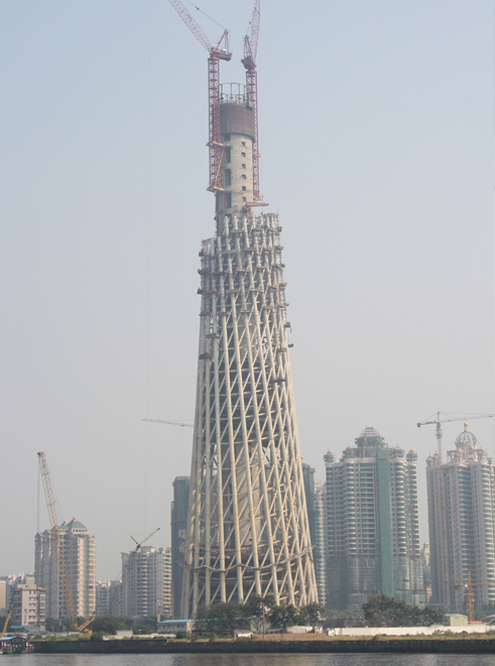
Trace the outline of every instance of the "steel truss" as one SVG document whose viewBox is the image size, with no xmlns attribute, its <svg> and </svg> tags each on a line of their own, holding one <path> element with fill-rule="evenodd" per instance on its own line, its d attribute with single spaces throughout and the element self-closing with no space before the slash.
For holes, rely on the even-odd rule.
<svg viewBox="0 0 495 666">
<path fill-rule="evenodd" d="M 254 595 L 273 596 L 277 604 L 292 604 L 299 606 L 317 601 L 317 591 L 305 496 L 288 350 L 285 290 L 277 214 L 264 214 L 257 218 L 249 216 L 220 219 L 217 236 L 203 242 L 200 273 L 202 298 L 196 407 L 182 603 L 182 617 L 195 617 L 198 606 L 231 601 L 244 602 Z"/>
</svg>

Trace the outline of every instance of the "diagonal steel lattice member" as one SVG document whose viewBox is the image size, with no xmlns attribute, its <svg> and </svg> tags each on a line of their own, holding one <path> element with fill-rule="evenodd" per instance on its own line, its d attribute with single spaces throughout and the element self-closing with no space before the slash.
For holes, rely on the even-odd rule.
<svg viewBox="0 0 495 666">
<path fill-rule="evenodd" d="M 182 617 L 195 617 L 198 606 L 230 601 L 245 602 L 254 595 L 272 596 L 277 604 L 304 605 L 318 600 L 304 487 L 288 350 L 285 290 L 278 215 L 265 213 L 255 217 L 249 206 L 227 215 L 219 193 L 216 236 L 203 242 L 201 257 L 201 313 L 195 422 L 182 595 Z"/>
</svg>

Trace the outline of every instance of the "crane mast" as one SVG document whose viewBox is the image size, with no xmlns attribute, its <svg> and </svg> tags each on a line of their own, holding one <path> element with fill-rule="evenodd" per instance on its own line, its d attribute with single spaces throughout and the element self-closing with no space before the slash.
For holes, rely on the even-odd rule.
<svg viewBox="0 0 495 666">
<path fill-rule="evenodd" d="M 62 580 L 63 595 L 71 629 L 75 632 L 78 628 L 77 617 L 76 615 L 64 551 L 61 541 L 59 522 L 53 488 L 51 478 L 46 459 L 45 453 L 41 451 L 38 454 L 40 471 L 47 508 L 52 534 L 54 539 L 60 576 Z"/>
<path fill-rule="evenodd" d="M 219 70 L 220 60 L 230 61 L 233 55 L 229 52 L 228 31 L 224 30 L 223 34 L 216 46 L 212 45 L 203 30 L 187 10 L 181 0 L 168 0 L 202 46 L 209 51 L 208 66 L 209 115 L 209 138 L 208 142 L 209 152 L 209 183 L 208 190 L 214 192 L 222 189 L 221 178 L 221 165 L 223 150 L 223 145 L 221 141 L 220 120 L 220 75 Z"/>
<path fill-rule="evenodd" d="M 252 164 L 253 164 L 253 199 L 258 202 L 261 198 L 260 194 L 259 173 L 259 159 L 258 122 L 258 107 L 257 78 L 256 61 L 260 19 L 260 0 L 255 0 L 250 25 L 250 34 L 245 36 L 244 41 L 244 57 L 241 61 L 246 71 L 246 87 L 247 103 L 253 108 L 254 114 L 254 132 Z"/>
</svg>

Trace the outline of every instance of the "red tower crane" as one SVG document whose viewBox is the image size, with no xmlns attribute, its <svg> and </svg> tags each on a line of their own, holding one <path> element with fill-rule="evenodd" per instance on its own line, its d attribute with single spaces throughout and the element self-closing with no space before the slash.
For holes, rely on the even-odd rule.
<svg viewBox="0 0 495 666">
<path fill-rule="evenodd" d="M 250 34 L 245 36 L 244 41 L 244 57 L 241 61 L 246 70 L 246 86 L 247 104 L 253 107 L 255 122 L 255 135 L 253 143 L 253 197 L 255 201 L 260 201 L 259 170 L 259 159 L 258 122 L 258 109 L 257 78 L 256 61 L 260 20 L 260 0 L 255 0 L 250 25 Z"/>
<path fill-rule="evenodd" d="M 181 0 L 168 0 L 199 42 L 206 48 L 209 53 L 208 63 L 209 115 L 209 185 L 207 189 L 214 192 L 223 189 L 221 183 L 221 165 L 223 145 L 221 141 L 220 122 L 220 83 L 219 66 L 220 60 L 230 61 L 233 55 L 229 52 L 228 33 L 226 29 L 217 45 L 213 46 L 200 26 L 187 10 Z"/>
</svg>

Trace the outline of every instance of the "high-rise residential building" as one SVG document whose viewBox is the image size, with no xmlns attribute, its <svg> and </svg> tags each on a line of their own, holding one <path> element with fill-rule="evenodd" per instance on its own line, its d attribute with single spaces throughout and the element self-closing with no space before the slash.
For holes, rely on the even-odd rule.
<svg viewBox="0 0 495 666">
<path fill-rule="evenodd" d="M 312 546 L 314 549 L 315 541 L 315 534 L 316 530 L 315 515 L 316 511 L 315 504 L 315 469 L 305 462 L 302 465 L 304 487 L 307 507 L 308 518 L 308 522 Z"/>
<path fill-rule="evenodd" d="M 421 555 L 423 570 L 424 591 L 425 597 L 425 602 L 428 606 L 431 600 L 432 594 L 431 578 L 430 555 L 430 548 L 428 543 L 424 543 L 421 551 Z"/>
<path fill-rule="evenodd" d="M 495 603 L 495 464 L 465 424 L 464 430 L 455 441 L 455 448 L 447 453 L 447 463 L 443 465 L 438 453 L 427 458 L 427 480 L 432 596 L 431 602 L 453 612 L 463 611 L 466 606 L 466 587 L 470 575 L 475 606 L 479 608 L 484 605 Z"/>
<path fill-rule="evenodd" d="M 96 545 L 95 538 L 83 524 L 74 518 L 69 522 L 63 522 L 59 527 L 60 547 L 64 556 L 76 616 L 88 618 L 95 613 L 96 597 Z M 68 615 L 65 604 L 62 581 L 59 572 L 58 555 L 56 551 L 56 543 L 52 531 L 47 530 L 35 536 L 35 579 L 38 586 L 46 589 L 46 616 L 57 619 Z"/>
<path fill-rule="evenodd" d="M 189 477 L 182 476 L 174 478 L 173 487 L 173 500 L 171 504 L 171 544 L 172 566 L 172 584 L 173 614 L 174 618 L 180 618 L 181 609 L 182 587 L 186 531 L 189 494 Z"/>
<path fill-rule="evenodd" d="M 21 629 L 26 629 L 30 632 L 41 632 L 45 630 L 46 608 L 46 590 L 37 586 L 36 587 L 34 574 L 12 574 L 1 579 L 4 584 L 6 613 L 13 599 L 10 625 L 13 631 Z"/>
<path fill-rule="evenodd" d="M 157 548 L 150 546 L 144 546 L 136 553 L 122 552 L 122 570 L 124 571 L 130 561 L 127 580 L 122 592 L 122 615 L 134 618 L 142 618 L 152 615 L 159 615 L 163 618 L 172 616 L 171 548 Z"/>
<path fill-rule="evenodd" d="M 7 614 L 7 605 L 6 601 L 7 597 L 7 577 L 3 576 L 0 579 L 0 616 L 3 616 Z"/>
<path fill-rule="evenodd" d="M 116 606 L 112 614 L 119 617 L 123 615 L 122 610 L 122 601 L 119 589 L 121 586 L 121 580 L 103 582 L 96 581 L 96 588 L 95 616 L 100 617 L 108 615 L 114 595 L 117 595 L 117 599 Z"/>
<path fill-rule="evenodd" d="M 25 583 L 16 585 L 12 591 L 15 592 L 13 600 L 11 620 L 10 624 L 14 631 L 21 628 L 25 629 L 32 633 L 36 633 L 45 631 L 46 612 L 46 592 L 43 588 L 37 587 L 34 583 L 34 575 L 32 584 Z"/>
<path fill-rule="evenodd" d="M 407 454 L 398 446 L 390 449 L 375 428 L 366 428 L 356 440 L 356 447 L 346 447 L 338 463 L 330 451 L 324 457 L 326 468 L 325 501 L 325 518 L 327 575 L 327 608 L 359 610 L 369 596 L 383 594 L 415 605 L 423 601 L 423 580 L 420 548 L 418 518 L 416 455 L 412 450 Z"/>
<path fill-rule="evenodd" d="M 319 604 L 324 605 L 326 597 L 325 580 L 324 535 L 322 492 L 322 487 L 321 483 L 315 480 L 315 469 L 306 463 L 303 463 L 303 476 L 307 507 L 309 527 L 312 547 Z"/>
</svg>

